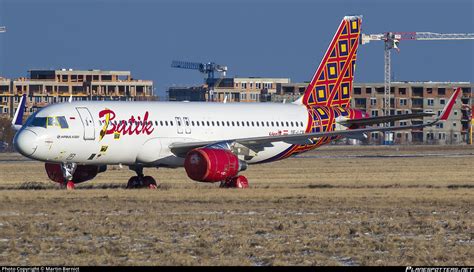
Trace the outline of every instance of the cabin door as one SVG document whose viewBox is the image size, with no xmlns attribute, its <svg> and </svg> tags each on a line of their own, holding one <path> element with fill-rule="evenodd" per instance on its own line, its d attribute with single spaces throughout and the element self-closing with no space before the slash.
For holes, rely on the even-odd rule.
<svg viewBox="0 0 474 272">
<path fill-rule="evenodd" d="M 83 125 L 84 131 L 84 140 L 95 140 L 95 127 L 93 119 L 91 114 L 87 107 L 77 107 L 76 109 L 78 112 L 80 116 Z"/>
</svg>

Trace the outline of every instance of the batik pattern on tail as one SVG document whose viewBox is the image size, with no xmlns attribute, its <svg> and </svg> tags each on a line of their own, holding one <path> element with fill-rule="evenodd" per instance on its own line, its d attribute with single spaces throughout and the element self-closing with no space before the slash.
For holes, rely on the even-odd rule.
<svg viewBox="0 0 474 272">
<path fill-rule="evenodd" d="M 308 125 L 305 133 L 316 132 L 325 132 L 334 131 L 336 126 L 336 122 L 340 116 L 349 119 L 353 119 L 358 117 L 358 111 L 354 109 L 338 107 L 307 107 L 308 113 Z M 276 156 L 262 162 L 262 163 L 272 161 L 288 158 L 288 157 L 311 150 L 338 138 L 341 138 L 338 136 L 332 136 L 330 137 L 323 137 L 312 139 L 312 143 L 304 145 L 292 145 L 287 149 Z"/>
<path fill-rule="evenodd" d="M 303 104 L 309 106 L 331 106 L 348 107 L 350 103 L 357 51 L 360 34 L 361 20 L 361 16 L 346 16 L 342 21 L 326 53 L 311 82 L 308 86 L 302 99 Z"/>
</svg>

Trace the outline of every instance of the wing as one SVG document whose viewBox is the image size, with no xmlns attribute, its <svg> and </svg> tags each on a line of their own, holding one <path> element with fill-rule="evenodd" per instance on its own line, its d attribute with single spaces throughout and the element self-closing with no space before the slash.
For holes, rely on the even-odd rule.
<svg viewBox="0 0 474 272">
<path fill-rule="evenodd" d="M 171 152 L 180 157 L 185 156 L 190 150 L 201 147 L 215 145 L 220 145 L 224 148 L 226 144 L 236 143 L 246 147 L 256 152 L 260 151 L 265 147 L 271 147 L 273 142 L 284 142 L 290 144 L 298 144 L 300 145 L 313 144 L 315 139 L 334 136 L 350 137 L 369 132 L 379 132 L 388 131 L 405 130 L 424 127 L 433 125 L 435 122 L 430 123 L 408 126 L 377 127 L 371 128 L 355 129 L 324 132 L 286 135 L 276 136 L 250 137 L 251 138 L 238 138 L 219 141 L 210 141 L 178 143 L 174 143 L 169 146 Z"/>
<path fill-rule="evenodd" d="M 454 105 L 455 101 L 461 90 L 459 87 L 453 94 L 440 115 L 437 119 L 431 122 L 416 125 L 404 126 L 374 127 L 321 132 L 286 135 L 228 139 L 217 141 L 183 142 L 172 143 L 169 147 L 171 152 L 180 157 L 184 157 L 190 150 L 206 146 L 213 146 L 219 148 L 225 148 L 229 149 L 231 145 L 238 145 L 246 148 L 255 153 L 262 150 L 265 147 L 271 147 L 273 142 L 284 142 L 290 144 L 298 144 L 300 145 L 313 144 L 315 139 L 323 137 L 341 136 L 342 137 L 359 137 L 365 133 L 416 129 L 434 125 L 440 121 L 447 119 Z M 380 117 L 375 117 L 365 119 L 355 119 L 354 124 L 362 125 L 383 123 L 398 120 L 402 120 L 433 115 L 425 112 L 419 114 L 410 114 Z M 345 120 L 346 123 L 351 120 Z"/>
</svg>

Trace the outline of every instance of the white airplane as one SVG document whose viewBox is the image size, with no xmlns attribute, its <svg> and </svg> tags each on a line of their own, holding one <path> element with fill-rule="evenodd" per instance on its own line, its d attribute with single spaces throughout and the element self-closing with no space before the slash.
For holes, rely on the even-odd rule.
<svg viewBox="0 0 474 272">
<path fill-rule="evenodd" d="M 371 127 L 366 126 L 433 115 L 428 113 L 411 114 L 377 117 L 370 117 L 362 111 L 350 108 L 350 101 L 357 49 L 360 37 L 361 16 L 345 16 L 342 21 L 321 63 L 303 96 L 292 104 L 260 103 L 152 102 L 80 101 L 50 105 L 32 114 L 22 126 L 22 117 L 25 106 L 25 96 L 23 96 L 12 124 L 18 131 L 14 139 L 14 145 L 19 152 L 26 157 L 44 162 L 48 178 L 72 190 L 75 184 L 92 179 L 99 173 L 106 170 L 107 165 L 126 165 L 137 174 L 128 180 L 127 188 L 137 188 L 141 187 L 156 188 L 157 182 L 150 176 L 144 176 L 143 169 L 147 167 L 184 167 L 190 179 L 202 182 L 220 182 L 222 187 L 248 188 L 248 180 L 239 173 L 247 168 L 248 164 L 264 163 L 282 159 L 310 150 L 343 137 L 362 139 L 367 132 L 404 130 L 434 125 L 441 120 L 446 120 L 461 89 L 456 90 L 440 116 L 433 122 L 409 126 Z"/>
</svg>

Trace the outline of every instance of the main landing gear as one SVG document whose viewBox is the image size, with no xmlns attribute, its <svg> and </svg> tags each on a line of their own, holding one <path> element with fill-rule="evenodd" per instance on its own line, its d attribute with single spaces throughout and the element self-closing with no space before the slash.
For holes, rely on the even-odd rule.
<svg viewBox="0 0 474 272">
<path fill-rule="evenodd" d="M 249 184 L 247 179 L 245 176 L 239 175 L 240 176 L 233 177 L 221 182 L 220 187 L 223 188 L 248 188 L 249 186 Z"/>
<path fill-rule="evenodd" d="M 137 176 L 132 176 L 129 180 L 127 184 L 127 189 L 138 188 L 142 188 L 157 189 L 157 183 L 155 179 L 153 177 L 149 176 L 144 176 L 143 171 L 143 167 L 141 166 L 129 166 L 130 170 L 132 170 L 136 172 Z"/>
<path fill-rule="evenodd" d="M 73 180 L 72 181 L 74 173 L 77 167 L 77 164 L 75 163 L 61 163 L 61 169 L 64 179 L 64 180 L 61 184 L 62 187 L 66 187 L 66 189 L 71 190 L 72 190 L 75 188 L 75 184 Z"/>
</svg>

